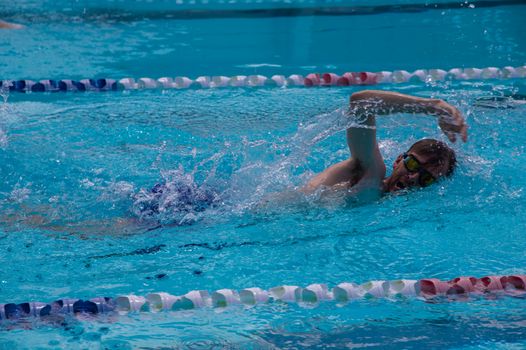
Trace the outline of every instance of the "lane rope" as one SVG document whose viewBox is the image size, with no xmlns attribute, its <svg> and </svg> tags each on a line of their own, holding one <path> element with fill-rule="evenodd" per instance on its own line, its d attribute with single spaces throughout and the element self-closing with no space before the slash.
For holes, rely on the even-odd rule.
<svg viewBox="0 0 526 350">
<path fill-rule="evenodd" d="M 112 297 L 98 297 L 87 300 L 64 298 L 51 303 L 33 302 L 0 304 L 0 321 L 13 321 L 30 318 L 44 318 L 59 315 L 100 314 L 113 313 L 124 314 L 132 312 L 151 312 L 188 310 L 207 307 L 220 308 L 237 305 L 252 307 L 258 304 L 274 302 L 297 303 L 305 305 L 315 306 L 322 302 L 331 301 L 342 304 L 361 299 L 387 298 L 394 300 L 415 297 L 425 299 L 464 300 L 468 297 L 504 295 L 515 297 L 526 298 L 526 275 L 508 275 L 510 276 L 458 277 L 446 282 L 435 278 L 416 280 L 369 281 L 360 285 L 346 282 L 341 283 L 331 289 L 325 284 L 312 284 L 306 287 L 283 285 L 266 290 L 256 287 L 241 290 L 221 289 L 211 293 L 204 290 L 194 290 L 180 296 L 175 296 L 165 292 L 151 293 L 145 296 L 131 295 Z"/>
<path fill-rule="evenodd" d="M 420 69 L 410 72 L 403 70 L 372 72 L 347 72 L 341 75 L 334 73 L 311 73 L 304 76 L 299 74 L 266 76 L 262 75 L 210 76 L 200 76 L 194 79 L 183 76 L 173 77 L 163 77 L 156 79 L 145 77 L 136 80 L 129 77 L 116 80 L 108 78 L 73 80 L 67 79 L 58 80 L 48 79 L 38 81 L 28 80 L 2 80 L 0 87 L 4 90 L 26 93 L 33 92 L 79 92 L 160 89 L 198 89 L 240 87 L 327 87 L 361 85 L 396 84 L 411 82 L 422 82 L 429 83 L 442 81 L 522 79 L 526 77 L 526 65 L 515 67 L 508 66 L 501 68 L 494 67 L 478 68 L 454 68 L 449 70 L 437 69 Z"/>
</svg>

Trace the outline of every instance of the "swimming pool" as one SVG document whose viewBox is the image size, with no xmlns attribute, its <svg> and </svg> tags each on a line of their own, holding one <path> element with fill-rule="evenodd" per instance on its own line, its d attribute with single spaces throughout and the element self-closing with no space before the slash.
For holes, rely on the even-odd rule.
<svg viewBox="0 0 526 350">
<path fill-rule="evenodd" d="M 266 289 L 277 286 L 381 280 L 519 274 L 525 271 L 524 203 L 525 135 L 522 131 L 525 106 L 507 96 L 525 95 L 524 79 L 403 83 L 379 88 L 447 99 L 466 114 L 470 128 L 469 143 L 455 145 L 460 165 L 453 177 L 429 188 L 363 205 L 323 203 L 308 200 L 260 204 L 273 193 L 287 191 L 306 182 L 313 174 L 348 155 L 337 109 L 346 105 L 349 94 L 364 87 L 180 89 L 71 93 L 6 93 L 0 112 L 0 192 L 2 268 L 0 275 L 0 302 L 51 301 L 66 297 L 87 299 L 98 296 L 139 295 L 163 291 L 179 296 L 191 290 L 241 289 L 255 286 Z M 24 31 L 1 31 L 0 79 L 64 79 L 259 74 L 307 74 L 311 72 L 521 66 L 526 62 L 526 44 L 521 37 L 526 6 L 517 1 L 490 7 L 490 2 L 475 2 L 474 8 L 438 2 L 435 10 L 420 3 L 398 2 L 403 11 L 381 7 L 382 2 L 358 3 L 358 15 L 294 16 L 254 16 L 252 12 L 236 12 L 228 18 L 176 18 L 180 8 L 165 2 L 123 4 L 119 2 L 70 5 L 59 3 L 28 1 L 0 6 L 1 19 L 28 25 Z M 342 306 L 329 302 L 314 307 L 289 303 L 260 304 L 255 307 L 207 308 L 181 312 L 137 313 L 52 322 L 2 323 L 0 343 L 3 348 L 152 348 L 156 347 L 239 348 L 375 347 L 380 348 L 511 348 L 525 346 L 524 298 L 472 298 L 466 301 L 430 303 L 417 298 L 357 300 Z M 116 220 L 134 218 L 138 194 L 163 180 L 209 186 L 220 194 L 221 204 L 177 217 L 178 226 L 143 227 Z M 379 141 L 388 164 L 417 139 L 428 136 L 444 139 L 431 119 L 410 116 L 379 119 Z M 220 10 L 277 9 L 282 3 L 213 3 Z M 340 2 L 297 3 L 286 8 L 335 8 Z M 170 223 L 171 215 L 159 218 Z"/>
</svg>

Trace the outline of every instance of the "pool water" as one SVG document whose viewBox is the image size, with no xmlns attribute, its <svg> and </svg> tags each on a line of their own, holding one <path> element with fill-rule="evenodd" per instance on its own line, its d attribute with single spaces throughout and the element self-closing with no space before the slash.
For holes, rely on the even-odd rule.
<svg viewBox="0 0 526 350">
<path fill-rule="evenodd" d="M 349 156 L 343 131 L 349 123 L 343 112 L 350 94 L 363 88 L 243 88 L 92 93 L 22 94 L 2 92 L 4 102 L 0 107 L 0 301 L 17 303 L 32 300 L 49 302 L 64 297 L 85 298 L 164 291 L 178 296 L 192 290 L 242 289 L 255 286 L 265 289 L 284 284 L 305 286 L 312 283 L 364 282 L 371 280 L 438 278 L 524 273 L 526 267 L 525 208 L 526 134 L 522 132 L 526 107 L 519 99 L 526 89 L 522 80 L 472 82 L 412 83 L 377 87 L 415 95 L 442 98 L 459 107 L 469 122 L 469 142 L 454 145 L 460 164 L 452 177 L 433 186 L 363 204 L 301 196 L 293 191 L 328 166 Z M 64 78 L 236 74 L 289 74 L 298 72 L 499 66 L 524 64 L 526 51 L 517 33 L 523 30 L 524 5 L 335 17 L 329 16 L 196 20 L 93 18 L 58 6 L 52 16 L 42 10 L 4 12 L 4 19 L 28 25 L 27 31 L 0 32 L 7 50 L 0 54 L 0 75 L 14 79 Z M 414 348 L 520 348 L 526 345 L 524 299 L 507 297 L 431 303 L 417 299 L 356 301 L 343 306 L 325 302 L 314 308 L 273 302 L 248 309 L 239 307 L 98 317 L 90 319 L 3 325 L 0 331 L 0 348 L 320 348 L 333 347 Z M 138 195 L 163 182 L 213 189 L 219 200 L 205 210 L 175 210 L 156 214 L 154 222 L 137 222 Z M 431 117 L 395 115 L 378 119 L 378 138 L 388 169 L 397 155 L 423 136 L 446 140 Z M 413 32 L 418 47 L 401 40 L 396 49 L 388 50 L 391 35 L 402 35 Z M 352 45 L 350 31 L 368 39 Z M 480 103 L 488 97 L 505 96 L 503 100 Z M 285 39 L 279 23 L 293 35 Z M 35 64 L 33 51 L 37 46 L 41 55 Z M 235 43 L 228 39 L 228 31 L 239 37 Z M 414 34 L 419 24 L 430 30 Z"/>
<path fill-rule="evenodd" d="M 341 7 L 357 15 L 295 16 L 259 17 L 238 10 L 231 18 L 212 17 L 198 18 L 186 13 L 184 18 L 172 18 L 180 13 L 178 3 L 159 0 L 144 2 L 83 1 L 76 3 L 65 1 L 22 0 L 0 4 L 0 19 L 30 25 L 23 31 L 3 31 L 0 40 L 3 49 L 0 64 L 0 79 L 65 79 L 138 77 L 187 76 L 194 78 L 200 75 L 299 74 L 330 71 L 340 72 L 433 68 L 449 69 L 454 67 L 519 66 L 526 62 L 526 44 L 523 39 L 525 5 L 522 1 L 471 2 L 472 8 L 462 2 L 437 1 L 426 6 L 424 1 L 355 1 L 344 3 L 317 0 L 315 5 L 290 0 L 288 8 Z M 227 3 L 209 0 L 221 9 L 237 10 L 242 5 L 242 1 Z M 270 9 L 277 6 L 276 1 L 262 1 L 244 7 Z"/>
</svg>

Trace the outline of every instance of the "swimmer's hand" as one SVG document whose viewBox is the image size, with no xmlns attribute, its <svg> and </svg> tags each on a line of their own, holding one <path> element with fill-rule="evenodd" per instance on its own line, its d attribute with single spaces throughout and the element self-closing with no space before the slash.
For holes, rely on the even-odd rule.
<svg viewBox="0 0 526 350">
<path fill-rule="evenodd" d="M 438 123 L 443 132 L 444 132 L 451 142 L 455 142 L 458 134 L 460 135 L 463 142 L 467 142 L 467 126 L 463 117 L 460 111 L 455 107 L 449 104 L 442 100 L 436 100 L 431 114 L 438 115 Z"/>
</svg>

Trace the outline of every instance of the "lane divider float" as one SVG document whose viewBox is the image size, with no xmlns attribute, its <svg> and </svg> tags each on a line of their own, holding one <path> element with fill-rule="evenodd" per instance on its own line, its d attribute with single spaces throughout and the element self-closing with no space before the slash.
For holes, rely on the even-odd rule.
<svg viewBox="0 0 526 350">
<path fill-rule="evenodd" d="M 61 80 L 1 80 L 1 88 L 16 92 L 69 92 L 134 90 L 155 89 L 198 89 L 240 87 L 321 87 L 362 85 L 395 84 L 413 82 L 423 82 L 428 83 L 436 81 L 459 80 L 526 79 L 526 65 L 517 67 L 508 66 L 501 68 L 494 67 L 478 68 L 454 68 L 449 70 L 435 69 L 420 69 L 410 72 L 403 70 L 371 72 L 347 72 L 341 75 L 334 73 L 311 73 L 304 76 L 299 74 L 266 76 L 261 75 L 211 76 L 200 76 L 195 79 L 191 79 L 187 77 L 163 77 L 156 79 L 144 77 L 136 80 L 132 78 L 112 79 L 83 79 L 78 81 L 65 79 Z"/>
<path fill-rule="evenodd" d="M 151 293 L 145 296 L 128 295 L 114 297 L 99 297 L 86 300 L 64 298 L 51 303 L 33 302 L 0 304 L 0 321 L 8 321 L 38 317 L 43 318 L 55 315 L 100 314 L 115 313 L 175 311 L 196 309 L 205 307 L 222 308 L 238 305 L 251 308 L 257 304 L 275 302 L 296 303 L 314 305 L 328 301 L 333 301 L 340 304 L 360 299 L 385 298 L 392 299 L 418 297 L 424 300 L 440 298 L 446 300 L 454 300 L 471 296 L 502 295 L 526 298 L 526 275 L 509 275 L 511 276 L 459 277 L 446 282 L 434 278 L 414 280 L 371 281 L 359 284 L 345 282 L 337 285 L 330 290 L 326 284 L 312 284 L 306 287 L 284 285 L 265 290 L 255 287 L 241 290 L 221 289 L 211 293 L 204 290 L 194 290 L 180 296 L 175 296 L 165 292 Z"/>
</svg>

